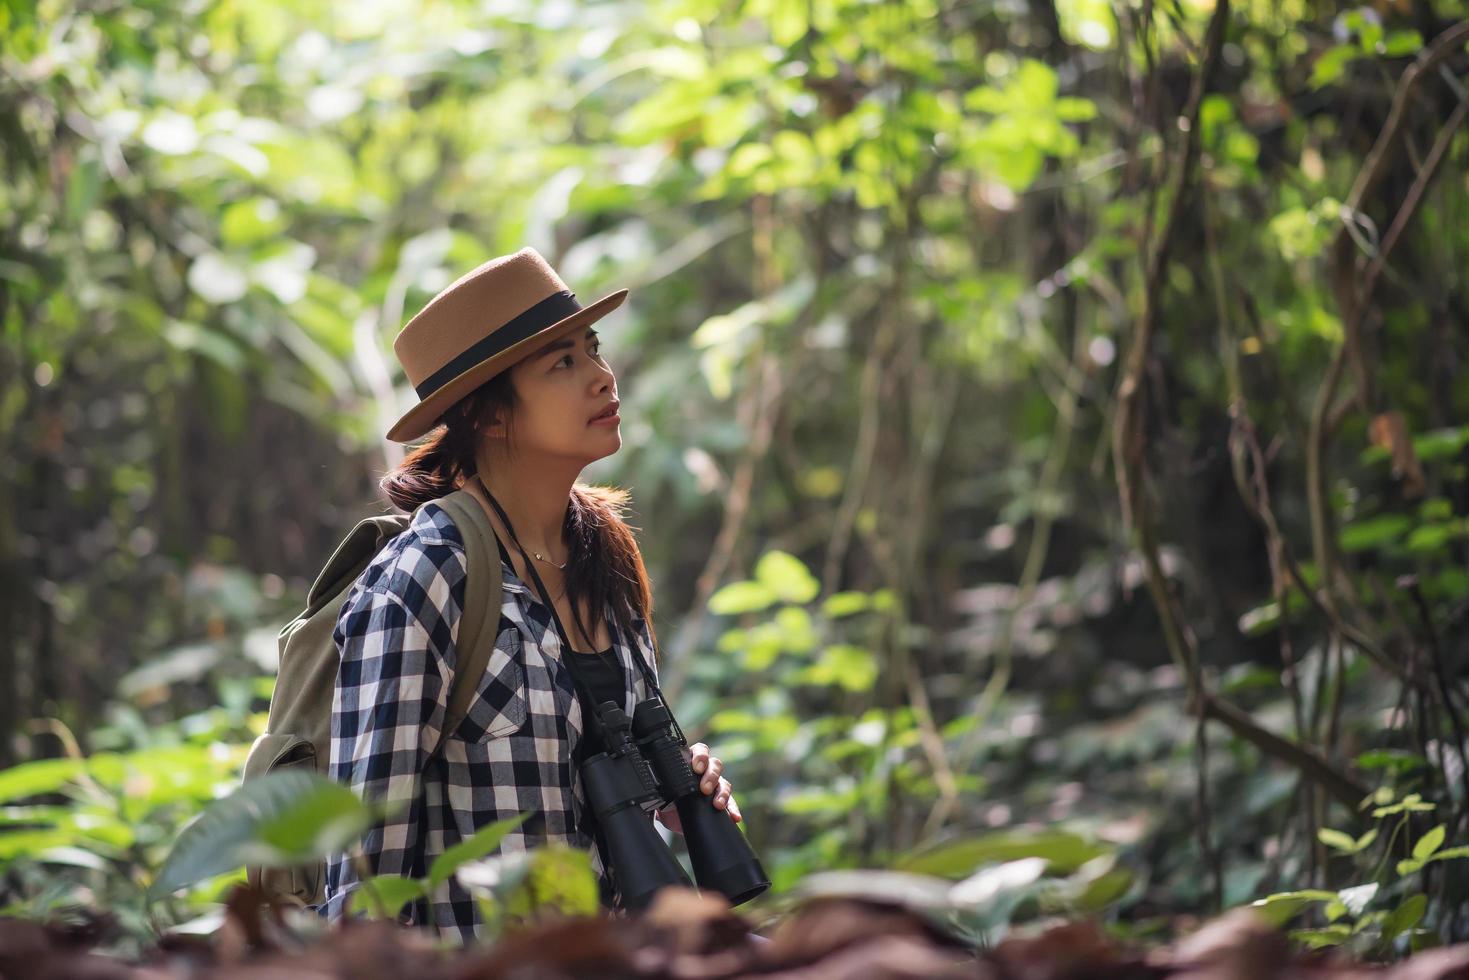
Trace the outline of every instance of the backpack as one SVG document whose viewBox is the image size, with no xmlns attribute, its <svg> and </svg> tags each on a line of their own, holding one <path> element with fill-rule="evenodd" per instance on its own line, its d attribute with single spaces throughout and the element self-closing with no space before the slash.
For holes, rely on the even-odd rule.
<svg viewBox="0 0 1469 980">
<path fill-rule="evenodd" d="M 338 615 L 352 584 L 392 538 L 408 528 L 413 515 L 383 515 L 361 520 L 337 547 L 309 590 L 306 608 L 282 628 L 278 636 L 279 667 L 265 732 L 252 743 L 244 767 L 244 781 L 289 767 L 308 767 L 328 776 L 331 738 L 330 726 L 340 655 L 333 634 Z M 489 662 L 493 644 L 478 642 L 487 628 L 492 640 L 498 629 L 502 572 L 496 537 L 480 502 L 465 490 L 457 490 L 435 501 L 449 514 L 464 540 L 466 555 L 466 598 L 458 629 L 459 669 L 455 672 L 437 753 L 444 737 L 462 722 Z M 280 868 L 247 867 L 247 880 L 273 902 L 314 906 L 325 901 L 325 860 L 312 867 Z"/>
</svg>

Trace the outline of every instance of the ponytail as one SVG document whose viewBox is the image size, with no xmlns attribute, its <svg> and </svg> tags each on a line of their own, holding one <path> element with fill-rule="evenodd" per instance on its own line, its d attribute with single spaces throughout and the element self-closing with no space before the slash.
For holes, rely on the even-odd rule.
<svg viewBox="0 0 1469 980">
<path fill-rule="evenodd" d="M 454 403 L 444 414 L 425 442 L 414 448 L 397 467 L 380 480 L 380 487 L 398 509 L 411 513 L 424 503 L 444 496 L 456 490 L 463 478 L 474 475 L 476 470 L 475 457 L 480 431 L 481 420 L 494 418 L 497 411 L 508 424 L 514 409 L 515 397 L 508 370 L 498 374 L 479 388 Z"/>
</svg>

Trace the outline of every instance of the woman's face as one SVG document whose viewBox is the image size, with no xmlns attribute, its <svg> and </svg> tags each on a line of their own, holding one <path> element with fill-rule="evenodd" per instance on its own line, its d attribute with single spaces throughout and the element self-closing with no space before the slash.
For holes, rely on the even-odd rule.
<svg viewBox="0 0 1469 980">
<path fill-rule="evenodd" d="M 513 422 L 514 430 L 513 449 L 518 455 L 537 454 L 565 457 L 583 465 L 615 453 L 621 447 L 620 420 L 615 413 L 610 419 L 591 420 L 617 399 L 615 374 L 600 353 L 600 340 L 594 328 L 578 327 L 561 335 L 512 367 L 510 373 L 517 399 Z"/>
</svg>

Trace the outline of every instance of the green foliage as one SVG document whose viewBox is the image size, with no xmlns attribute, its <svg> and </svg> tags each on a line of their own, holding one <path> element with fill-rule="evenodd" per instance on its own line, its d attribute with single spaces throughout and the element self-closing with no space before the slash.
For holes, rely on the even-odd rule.
<svg viewBox="0 0 1469 980">
<path fill-rule="evenodd" d="M 248 863 L 271 867 L 286 867 L 307 863 L 352 843 L 380 815 L 349 789 L 312 771 L 285 770 L 248 781 L 228 796 L 211 804 L 183 830 L 149 889 L 149 896 L 156 898 Z"/>
<path fill-rule="evenodd" d="M 1349 944 L 1358 955 L 1382 955 L 1391 951 L 1399 937 L 1424 938 L 1430 933 L 1415 930 L 1427 910 L 1428 896 L 1415 877 L 1431 862 L 1469 857 L 1469 847 L 1442 849 L 1448 828 L 1441 823 L 1410 840 L 1413 813 L 1430 813 L 1437 808 L 1415 792 L 1399 797 L 1386 785 L 1365 799 L 1361 808 L 1368 809 L 1379 824 L 1356 838 L 1335 828 L 1320 828 L 1318 838 L 1342 858 L 1355 858 L 1359 870 L 1373 880 L 1334 891 L 1311 889 L 1274 893 L 1251 904 L 1271 922 L 1282 926 L 1310 907 L 1320 907 L 1327 926 L 1293 929 L 1291 936 L 1312 949 Z M 1384 874 L 1401 833 L 1403 837 L 1402 850 L 1412 856 L 1396 862 L 1396 878 Z M 1392 907 L 1371 909 L 1372 903 L 1387 898 Z M 1374 843 L 1380 843 L 1380 857 L 1372 853 Z"/>
<path fill-rule="evenodd" d="M 432 893 L 466 864 L 479 860 L 497 850 L 506 835 L 526 820 L 533 811 L 525 812 L 485 825 L 469 838 L 451 847 L 435 859 L 426 878 L 413 879 L 396 876 L 378 876 L 365 879 L 351 897 L 350 908 L 353 912 L 366 911 L 393 917 L 405 903 Z M 593 875 L 593 907 L 596 902 L 595 879 Z"/>
<path fill-rule="evenodd" d="M 1464 6 L 1234 4 L 1195 132 L 1182 124 L 1212 5 L 954 5 L 768 0 L 580 10 L 515 1 L 490 6 L 369 4 L 345 19 L 318 4 L 11 5 L 0 11 L 0 373 L 0 560 L 10 708 L 0 745 L 30 761 L 0 772 L 0 855 L 17 913 L 40 916 L 86 901 L 116 909 L 135 937 L 215 903 L 228 873 L 147 904 L 156 869 L 229 788 L 269 692 L 275 634 L 353 511 L 369 511 L 384 414 L 407 390 L 386 352 L 405 319 L 466 268 L 529 243 L 551 256 L 581 296 L 632 283 L 636 298 L 604 325 L 625 403 L 624 448 L 587 475 L 635 487 L 642 546 L 673 635 L 715 570 L 759 556 L 747 579 L 713 583 L 717 637 L 669 660 L 680 719 L 725 758 L 752 836 L 783 894 L 809 873 L 942 858 L 942 876 L 981 875 L 975 935 L 1063 900 L 1145 933 L 1154 909 L 1200 913 L 1269 895 L 1306 944 L 1358 944 L 1385 955 L 1463 933 L 1463 841 L 1434 828 L 1463 826 L 1462 675 L 1469 527 L 1462 257 L 1468 252 L 1462 128 L 1427 165 L 1462 86 L 1460 52 L 1421 78 L 1366 198 L 1352 196 L 1408 65 L 1436 41 L 1418 32 L 1469 15 Z M 1141 525 L 1157 540 L 1171 609 L 1197 646 L 1204 687 L 1267 731 L 1386 793 L 1358 812 L 1325 800 L 1286 762 L 1211 722 L 1202 795 L 1188 687 L 1165 643 L 1135 553 Z M 1123 512 L 1110 459 L 1123 372 L 1146 312 L 1153 339 L 1142 382 L 1148 512 Z M 254 843 L 293 861 L 357 826 L 324 794 Z M 1178 219 L 1161 279 L 1147 280 L 1175 204 Z M 1360 324 L 1349 296 L 1386 257 Z M 1196 137 L 1193 178 L 1173 196 L 1185 142 Z M 47 732 L 76 731 L 59 761 Z M 388 900 L 419 886 L 382 881 Z"/>
</svg>

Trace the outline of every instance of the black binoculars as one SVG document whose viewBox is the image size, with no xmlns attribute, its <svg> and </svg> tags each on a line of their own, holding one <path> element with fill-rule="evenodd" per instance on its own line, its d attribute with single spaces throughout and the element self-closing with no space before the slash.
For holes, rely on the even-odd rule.
<svg viewBox="0 0 1469 980">
<path fill-rule="evenodd" d="M 595 712 L 604 732 L 606 750 L 583 761 L 582 772 L 587 798 L 604 836 L 606 858 L 618 887 L 621 907 L 632 910 L 646 908 L 657 890 L 668 885 L 690 886 L 687 874 L 644 814 L 671 804 L 676 805 L 698 887 L 719 892 L 736 907 L 769 889 L 769 880 L 752 848 L 727 812 L 719 809 L 699 788 L 699 777 L 692 771 L 685 738 L 662 699 L 656 695 L 636 704 L 632 719 L 613 701 L 602 701 Z"/>
</svg>

